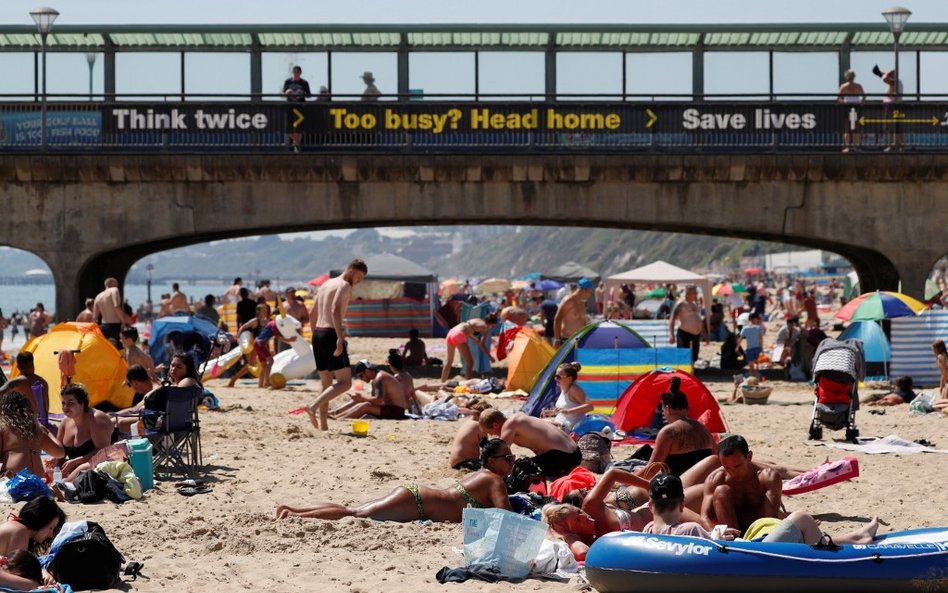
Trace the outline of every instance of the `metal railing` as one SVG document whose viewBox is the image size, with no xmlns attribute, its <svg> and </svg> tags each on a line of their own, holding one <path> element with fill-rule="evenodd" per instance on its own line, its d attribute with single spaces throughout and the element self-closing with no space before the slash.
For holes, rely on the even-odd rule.
<svg viewBox="0 0 948 593">
<path fill-rule="evenodd" d="M 519 153 L 548 152 L 660 152 L 901 151 L 945 152 L 948 148 L 948 100 L 943 96 L 926 96 L 924 100 L 885 102 L 883 96 L 868 96 L 860 103 L 838 103 L 835 95 L 782 95 L 779 101 L 756 95 L 707 96 L 695 101 L 691 96 L 664 95 L 661 99 L 628 95 L 560 95 L 554 102 L 538 95 L 508 95 L 501 96 L 384 96 L 376 101 L 360 101 L 354 96 L 319 97 L 303 102 L 288 102 L 283 95 L 252 96 L 214 95 L 140 95 L 65 101 L 66 97 L 48 96 L 45 123 L 36 97 L 0 96 L 0 152 L 279 152 L 284 151 L 405 153 L 496 152 Z M 43 127 L 48 141 L 44 148 L 41 141 Z"/>
</svg>

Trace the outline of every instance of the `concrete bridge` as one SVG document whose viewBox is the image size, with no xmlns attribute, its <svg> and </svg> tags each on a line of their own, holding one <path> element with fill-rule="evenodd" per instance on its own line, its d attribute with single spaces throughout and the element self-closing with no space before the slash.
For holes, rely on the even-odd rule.
<svg viewBox="0 0 948 593">
<path fill-rule="evenodd" d="M 131 264 L 150 253 L 201 242 L 247 235 L 323 229 L 422 224 L 532 224 L 645 229 L 778 241 L 835 251 L 853 262 L 864 290 L 898 288 L 920 298 L 933 263 L 948 251 L 948 155 L 742 155 L 408 155 L 18 155 L 7 154 L 0 163 L 0 190 L 5 208 L 4 244 L 38 254 L 48 263 L 57 284 L 56 313 L 61 320 L 75 317 L 85 297 L 98 293 L 109 275 L 123 280 Z"/>
</svg>

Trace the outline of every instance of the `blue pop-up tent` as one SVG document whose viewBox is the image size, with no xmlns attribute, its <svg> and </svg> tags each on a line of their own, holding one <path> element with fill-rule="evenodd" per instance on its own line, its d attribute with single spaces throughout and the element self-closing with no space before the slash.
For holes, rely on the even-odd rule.
<svg viewBox="0 0 948 593">
<path fill-rule="evenodd" d="M 890 343 L 880 325 L 874 321 L 855 321 L 841 333 L 838 339 L 842 341 L 850 339 L 862 340 L 865 356 L 867 380 L 888 380 L 888 371 L 891 361 L 891 350 Z"/>
<path fill-rule="evenodd" d="M 182 314 L 183 315 L 162 317 L 154 321 L 151 334 L 149 350 L 155 364 L 168 364 L 172 355 L 176 352 L 190 352 L 195 359 L 195 365 L 200 366 L 207 358 L 211 350 L 212 342 L 218 334 L 218 327 L 210 321 L 201 317 Z"/>
</svg>

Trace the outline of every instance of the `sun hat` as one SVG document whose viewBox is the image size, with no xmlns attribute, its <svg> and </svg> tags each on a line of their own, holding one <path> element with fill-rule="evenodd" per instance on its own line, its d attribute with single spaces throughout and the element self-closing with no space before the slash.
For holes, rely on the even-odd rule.
<svg viewBox="0 0 948 593">
<path fill-rule="evenodd" d="M 372 72 L 370 71 L 365 71 L 361 77 L 364 81 L 370 82 L 374 82 L 374 77 Z"/>
</svg>

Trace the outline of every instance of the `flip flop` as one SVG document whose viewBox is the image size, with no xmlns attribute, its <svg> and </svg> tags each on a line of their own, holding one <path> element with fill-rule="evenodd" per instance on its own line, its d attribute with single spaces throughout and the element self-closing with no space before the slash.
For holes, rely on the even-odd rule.
<svg viewBox="0 0 948 593">
<path fill-rule="evenodd" d="M 201 494 L 208 493 L 212 491 L 210 488 L 204 487 L 197 487 L 183 486 L 177 489 L 178 493 L 185 496 L 192 496 L 197 494 Z"/>
<path fill-rule="evenodd" d="M 290 411 L 290 412 L 287 413 L 290 415 L 299 415 L 305 413 L 306 410 L 305 407 L 301 407 Z"/>
<path fill-rule="evenodd" d="M 197 488 L 206 486 L 203 480 L 188 479 L 176 483 L 174 487 L 197 487 Z"/>
</svg>

